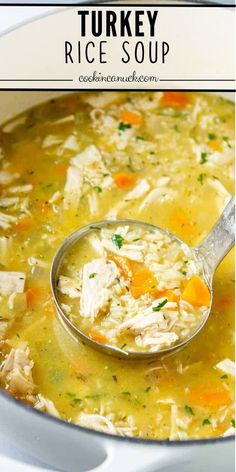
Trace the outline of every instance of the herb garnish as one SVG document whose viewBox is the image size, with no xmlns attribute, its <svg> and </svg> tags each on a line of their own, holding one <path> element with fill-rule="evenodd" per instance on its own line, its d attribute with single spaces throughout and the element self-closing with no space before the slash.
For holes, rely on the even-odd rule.
<svg viewBox="0 0 236 472">
<path fill-rule="evenodd" d="M 235 429 L 235 420 L 234 417 L 231 421 L 232 428 L 233 426 Z"/>
<path fill-rule="evenodd" d="M 213 133 L 209 133 L 208 135 L 208 139 L 211 140 L 215 140 L 216 139 L 216 135 Z"/>
<path fill-rule="evenodd" d="M 127 343 L 124 343 L 120 348 L 120 349 L 124 349 L 127 345 Z"/>
<path fill-rule="evenodd" d="M 200 176 L 197 177 L 197 179 L 201 184 L 203 184 L 203 180 L 205 176 L 206 175 L 202 173 L 198 175 Z"/>
<path fill-rule="evenodd" d="M 152 309 L 155 313 L 156 312 L 160 311 L 163 306 L 165 306 L 168 301 L 166 298 L 165 300 L 157 305 L 158 306 L 152 307 Z"/>
<path fill-rule="evenodd" d="M 187 405 L 185 405 L 184 410 L 185 408 L 185 412 L 189 414 L 194 415 L 194 413 L 191 407 Z"/>
<path fill-rule="evenodd" d="M 228 375 L 226 374 L 223 375 L 219 378 L 223 379 L 227 379 L 228 377 Z"/>
<path fill-rule="evenodd" d="M 118 130 L 123 132 L 124 131 L 127 129 L 130 129 L 131 128 L 131 124 L 122 122 L 121 121 L 118 125 Z"/>
<path fill-rule="evenodd" d="M 120 249 L 122 247 L 124 239 L 121 235 L 117 234 L 114 234 L 112 237 L 112 241 L 117 248 Z"/>
<path fill-rule="evenodd" d="M 209 419 L 207 418 L 203 420 L 202 423 L 203 427 L 205 425 L 210 425 L 211 423 Z"/>
<path fill-rule="evenodd" d="M 71 405 L 74 406 L 77 404 L 81 403 L 82 400 L 79 398 L 73 398 L 71 402 Z"/>
<path fill-rule="evenodd" d="M 145 390 L 145 392 L 149 392 L 151 388 L 151 386 L 148 386 Z"/>
<path fill-rule="evenodd" d="M 233 148 L 232 147 L 229 141 L 229 137 L 227 136 L 223 136 L 223 139 L 226 143 L 229 148 Z"/>
<path fill-rule="evenodd" d="M 112 375 L 113 380 L 116 382 L 118 381 L 117 376 L 116 375 Z"/>
<path fill-rule="evenodd" d="M 95 186 L 95 190 L 96 189 L 98 193 L 102 193 L 103 190 L 102 189 L 100 186 Z"/>
<path fill-rule="evenodd" d="M 92 273 L 89 275 L 89 279 L 91 279 L 95 277 L 96 275 L 96 273 Z"/>
<path fill-rule="evenodd" d="M 200 164 L 203 164 L 207 162 L 207 153 L 206 152 L 202 152 L 201 155 Z"/>
</svg>

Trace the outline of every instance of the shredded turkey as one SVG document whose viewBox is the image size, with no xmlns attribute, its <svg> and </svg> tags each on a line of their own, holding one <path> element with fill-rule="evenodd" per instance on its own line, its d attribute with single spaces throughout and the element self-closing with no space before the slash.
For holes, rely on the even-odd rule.
<svg viewBox="0 0 236 472">
<path fill-rule="evenodd" d="M 4 296 L 11 295 L 9 294 L 16 293 L 21 293 L 24 291 L 25 281 L 25 274 L 22 272 L 14 272 L 0 271 L 0 294 Z"/>
<path fill-rule="evenodd" d="M 12 348 L 10 352 L 2 363 L 0 371 L 0 375 L 1 379 L 5 382 L 7 388 L 14 394 L 19 396 L 23 396 L 27 394 L 31 394 L 34 390 L 34 384 L 32 374 L 32 370 L 34 363 L 29 357 L 30 352 L 28 347 L 24 349 L 18 348 L 16 349 Z"/>
<path fill-rule="evenodd" d="M 47 413 L 55 417 L 60 418 L 60 416 L 54 404 L 51 400 L 47 399 L 40 394 L 39 393 L 36 397 L 36 401 L 33 407 L 40 411 Z"/>
<path fill-rule="evenodd" d="M 119 274 L 119 272 L 113 261 L 107 261 L 103 258 L 98 259 L 95 259 L 83 266 L 81 279 L 82 283 L 82 288 L 80 304 L 80 314 L 84 317 L 88 317 L 92 320 L 95 319 L 100 311 L 105 309 L 108 303 L 109 297 L 111 293 L 110 288 L 114 283 Z"/>
</svg>

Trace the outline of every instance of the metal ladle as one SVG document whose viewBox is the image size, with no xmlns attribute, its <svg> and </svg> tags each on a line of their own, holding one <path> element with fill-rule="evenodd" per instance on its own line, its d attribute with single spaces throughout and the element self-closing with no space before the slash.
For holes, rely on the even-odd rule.
<svg viewBox="0 0 236 472">
<path fill-rule="evenodd" d="M 213 294 L 212 285 L 215 270 L 233 246 L 235 241 L 235 232 L 234 228 L 235 222 L 235 198 L 232 197 L 217 222 L 210 232 L 198 246 L 191 248 L 197 261 L 200 262 L 203 268 L 203 275 L 211 294 L 211 302 L 209 307 L 206 311 L 200 324 L 191 335 L 175 345 L 153 352 L 137 352 L 120 349 L 114 346 L 101 343 L 93 340 L 77 327 L 72 322 L 63 311 L 58 300 L 57 291 L 57 283 L 61 265 L 68 251 L 75 244 L 81 239 L 96 229 L 107 227 L 122 225 L 134 225 L 141 226 L 148 230 L 158 230 L 181 245 L 187 245 L 178 238 L 167 231 L 153 225 L 141 221 L 129 219 L 103 220 L 83 227 L 76 231 L 66 238 L 59 248 L 52 262 L 50 277 L 52 296 L 55 303 L 58 315 L 64 326 L 70 333 L 75 335 L 83 342 L 107 354 L 121 358 L 142 360 L 159 356 L 178 350 L 189 342 L 200 332 L 207 320 L 211 310 Z"/>
</svg>

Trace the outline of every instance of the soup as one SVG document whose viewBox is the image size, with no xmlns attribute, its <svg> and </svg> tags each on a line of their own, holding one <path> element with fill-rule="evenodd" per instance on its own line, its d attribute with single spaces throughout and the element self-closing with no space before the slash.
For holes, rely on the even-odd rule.
<svg viewBox="0 0 236 472">
<path fill-rule="evenodd" d="M 233 254 L 229 254 L 217 270 L 214 281 L 214 295 L 212 312 L 203 330 L 188 346 L 172 356 L 143 362 L 119 360 L 105 355 L 75 341 L 65 330 L 58 320 L 50 292 L 49 279 L 50 266 L 57 248 L 68 235 L 82 226 L 106 218 L 130 218 L 139 219 L 170 230 L 188 244 L 195 245 L 201 241 L 219 217 L 234 190 L 233 171 L 234 147 L 234 104 L 212 94 L 169 92 L 115 92 L 93 93 L 84 92 L 70 95 L 48 102 L 30 110 L 4 125 L 0 132 L 0 299 L 1 306 L 0 325 L 1 387 L 12 395 L 47 413 L 78 424 L 110 433 L 139 437 L 174 440 L 211 437 L 232 434 L 234 430 L 233 389 L 234 362 L 233 325 L 234 277 Z M 82 153 L 84 163 L 82 174 L 73 163 Z"/>
<path fill-rule="evenodd" d="M 69 320 L 94 341 L 115 347 L 126 352 L 156 352 L 185 340 L 198 328 L 207 312 L 211 299 L 210 292 L 203 278 L 200 265 L 190 248 L 157 229 L 133 224 L 110 223 L 96 230 L 93 225 L 87 234 L 70 247 L 60 266 L 60 273 L 56 289 L 59 293 L 60 307 Z"/>
</svg>

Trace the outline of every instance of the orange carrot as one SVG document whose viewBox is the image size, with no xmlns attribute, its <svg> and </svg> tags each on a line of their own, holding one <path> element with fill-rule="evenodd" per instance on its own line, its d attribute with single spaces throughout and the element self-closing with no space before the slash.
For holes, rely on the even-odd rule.
<svg viewBox="0 0 236 472">
<path fill-rule="evenodd" d="M 223 152 L 223 149 L 219 142 L 216 140 L 212 140 L 208 142 L 208 146 L 212 148 L 211 149 L 215 151 L 220 153 Z"/>
<path fill-rule="evenodd" d="M 137 179 L 135 176 L 123 173 L 118 173 L 113 175 L 113 178 L 117 187 L 122 188 L 128 188 L 134 185 Z"/>
<path fill-rule="evenodd" d="M 231 400 L 230 395 L 228 391 L 222 388 L 216 387 L 215 389 L 211 388 L 210 389 L 198 388 L 189 392 L 189 396 L 191 400 L 191 402 L 203 406 L 219 407 L 220 406 L 229 404 Z"/>
<path fill-rule="evenodd" d="M 173 92 L 169 91 L 171 92 L 164 92 L 163 95 L 161 102 L 161 103 L 164 106 L 177 107 L 183 107 L 190 103 L 189 102 L 188 98 L 184 93 L 180 92 Z"/>
<path fill-rule="evenodd" d="M 138 298 L 143 295 L 147 293 L 151 294 L 154 289 L 155 291 L 155 287 L 157 283 L 157 281 L 154 275 L 149 269 L 145 268 L 140 270 L 135 273 L 134 274 L 131 280 L 131 292 L 134 298 Z"/>
<path fill-rule="evenodd" d="M 130 260 L 125 257 L 124 257 L 111 254 L 108 257 L 108 259 L 114 261 L 114 262 L 118 268 L 125 279 L 130 279 L 132 275 L 132 268 Z"/>
<path fill-rule="evenodd" d="M 215 301 L 215 305 L 218 309 L 219 308 L 223 309 L 229 307 L 234 304 L 234 298 L 232 297 L 225 297 L 227 298 L 220 299 Z"/>
<path fill-rule="evenodd" d="M 67 171 L 68 167 L 68 165 L 62 164 L 60 165 L 58 165 L 54 167 L 54 172 L 58 175 L 65 175 Z"/>
<path fill-rule="evenodd" d="M 27 289 L 25 293 L 26 293 L 26 297 L 27 305 L 29 308 L 32 308 L 35 303 L 41 298 L 44 290 L 38 287 L 34 287 Z"/>
<path fill-rule="evenodd" d="M 19 233 L 23 232 L 28 231 L 30 230 L 33 224 L 33 218 L 31 217 L 27 217 L 20 220 L 12 227 L 12 232 L 16 232 Z"/>
<path fill-rule="evenodd" d="M 107 344 L 108 342 L 107 338 L 104 336 L 98 333 L 94 332 L 90 332 L 88 335 L 92 340 L 103 344 Z"/>
<path fill-rule="evenodd" d="M 211 298 L 209 289 L 203 279 L 201 279 L 198 275 L 194 275 L 187 283 L 182 294 L 182 299 L 190 303 L 194 306 L 209 306 Z"/>
<path fill-rule="evenodd" d="M 170 214 L 169 221 L 169 223 L 170 229 L 180 235 L 180 236 L 187 237 L 194 234 L 195 230 L 194 224 L 191 221 L 183 210 L 177 210 Z"/>
<path fill-rule="evenodd" d="M 121 120 L 131 125 L 132 126 L 139 125 L 143 123 L 143 115 L 139 113 L 135 112 L 127 111 L 123 111 L 121 114 Z"/>
</svg>

